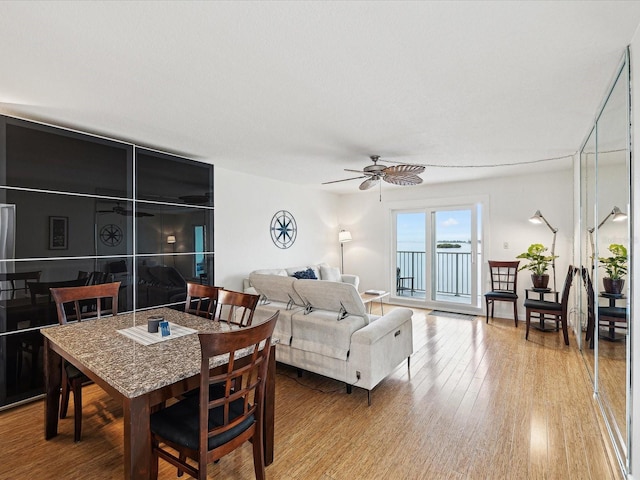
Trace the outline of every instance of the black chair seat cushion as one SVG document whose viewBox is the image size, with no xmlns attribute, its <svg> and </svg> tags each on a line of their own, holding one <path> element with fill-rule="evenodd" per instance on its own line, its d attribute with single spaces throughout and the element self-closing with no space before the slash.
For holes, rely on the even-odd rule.
<svg viewBox="0 0 640 480">
<path fill-rule="evenodd" d="M 199 449 L 199 397 L 190 397 L 171 406 L 152 414 L 150 418 L 151 432 L 173 443 L 195 450 Z M 237 426 L 220 434 L 209 438 L 208 449 L 212 450 L 236 437 L 251 427 L 255 420 L 253 414 Z M 209 410 L 209 429 L 223 424 L 223 413 L 222 406 Z M 243 400 L 239 399 L 230 404 L 230 419 L 236 418 L 242 414 Z"/>
<path fill-rule="evenodd" d="M 613 317 L 617 318 L 626 319 L 626 315 L 627 311 L 625 307 L 599 307 L 598 312 L 600 317 L 601 316 Z"/>
<path fill-rule="evenodd" d="M 517 300 L 518 298 L 517 294 L 509 292 L 493 291 L 489 292 L 488 291 L 485 295 L 486 298 L 490 299 L 513 300 Z"/>
<path fill-rule="evenodd" d="M 560 311 L 562 307 L 560 303 L 541 300 L 527 299 L 524 303 L 525 308 L 528 308 L 537 310 Z"/>
<path fill-rule="evenodd" d="M 72 364 L 68 362 L 65 362 L 65 369 L 68 379 L 84 378 L 89 379 L 85 375 Z"/>
</svg>

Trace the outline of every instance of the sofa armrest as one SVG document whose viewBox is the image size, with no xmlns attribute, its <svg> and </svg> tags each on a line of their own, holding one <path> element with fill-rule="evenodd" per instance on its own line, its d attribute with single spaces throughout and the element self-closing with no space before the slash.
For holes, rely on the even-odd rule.
<svg viewBox="0 0 640 480">
<path fill-rule="evenodd" d="M 342 274 L 341 279 L 342 282 L 352 284 L 356 289 L 357 291 L 359 284 L 359 276 L 351 274 Z"/>
<path fill-rule="evenodd" d="M 363 345 L 372 345 L 384 337 L 390 332 L 399 328 L 412 318 L 413 311 L 407 308 L 398 308 L 371 322 L 366 326 L 354 332 L 351 338 L 352 345 L 356 344 Z"/>
<path fill-rule="evenodd" d="M 352 334 L 349 360 L 347 364 L 347 383 L 369 390 L 373 389 L 380 381 L 390 374 L 413 353 L 412 316 L 412 310 L 405 308 L 398 308 L 379 318 Z"/>
</svg>

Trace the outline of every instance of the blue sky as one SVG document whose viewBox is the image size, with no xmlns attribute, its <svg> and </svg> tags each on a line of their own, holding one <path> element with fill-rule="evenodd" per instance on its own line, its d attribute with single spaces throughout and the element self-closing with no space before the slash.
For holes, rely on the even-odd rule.
<svg viewBox="0 0 640 480">
<path fill-rule="evenodd" d="M 471 219 L 471 210 L 444 210 L 435 212 L 436 218 L 436 223 L 437 241 L 470 241 Z M 397 216 L 398 238 L 398 250 L 424 251 L 425 239 L 425 213 L 399 213 Z"/>
</svg>

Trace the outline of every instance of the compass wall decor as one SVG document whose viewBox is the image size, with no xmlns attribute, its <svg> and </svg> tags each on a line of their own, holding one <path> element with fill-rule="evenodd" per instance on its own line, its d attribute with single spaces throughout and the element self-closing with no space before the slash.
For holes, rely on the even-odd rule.
<svg viewBox="0 0 640 480">
<path fill-rule="evenodd" d="M 292 246 L 297 236 L 297 227 L 296 222 L 292 214 L 285 210 L 279 210 L 272 218 L 270 228 L 270 232 L 273 243 L 279 248 L 286 249 Z"/>
<path fill-rule="evenodd" d="M 120 244 L 123 238 L 123 234 L 122 230 L 118 225 L 112 224 L 108 224 L 101 228 L 99 235 L 100 240 L 104 245 L 112 247 L 116 246 Z"/>
</svg>

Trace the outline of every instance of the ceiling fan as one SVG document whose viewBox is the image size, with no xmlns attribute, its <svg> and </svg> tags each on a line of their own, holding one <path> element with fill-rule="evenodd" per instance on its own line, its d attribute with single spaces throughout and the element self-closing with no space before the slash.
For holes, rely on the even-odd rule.
<svg viewBox="0 0 640 480">
<path fill-rule="evenodd" d="M 124 216 L 131 216 L 134 214 L 133 210 L 127 209 L 121 206 L 119 202 L 113 208 L 105 210 L 98 210 L 97 213 L 113 213 Z M 155 215 L 145 212 L 140 211 L 136 211 L 135 214 L 136 217 L 151 217 Z"/>
<path fill-rule="evenodd" d="M 353 180 L 357 179 L 366 178 L 359 186 L 359 190 L 366 190 L 378 184 L 380 179 L 392 184 L 404 186 L 421 184 L 424 181 L 417 175 L 425 171 L 425 167 L 421 165 L 407 164 L 400 164 L 389 166 L 385 166 L 378 163 L 380 156 L 371 154 L 370 158 L 374 163 L 361 170 L 344 169 L 348 172 L 362 173 L 361 176 L 344 179 L 335 181 L 323 182 L 323 184 L 329 184 Z"/>
</svg>

